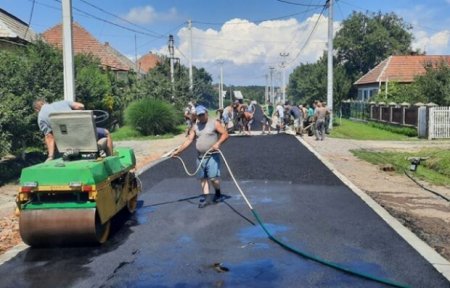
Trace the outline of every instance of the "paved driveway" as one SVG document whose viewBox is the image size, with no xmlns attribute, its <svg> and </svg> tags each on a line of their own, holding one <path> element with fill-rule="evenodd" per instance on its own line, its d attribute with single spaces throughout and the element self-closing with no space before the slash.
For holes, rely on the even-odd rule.
<svg viewBox="0 0 450 288">
<path fill-rule="evenodd" d="M 232 197 L 225 202 L 202 209 L 197 208 L 199 185 L 195 179 L 186 177 L 178 160 L 170 159 L 155 165 L 140 176 L 146 191 L 141 196 L 141 206 L 134 218 L 117 217 L 118 229 L 109 242 L 101 247 L 91 247 L 52 249 L 28 249 L 0 267 L 0 287 L 384 287 L 380 284 L 349 275 L 294 254 L 273 243 L 258 225 L 227 173 L 223 173 L 223 193 Z M 248 198 L 274 236 L 302 251 L 361 272 L 388 279 L 414 287 L 449 287 L 449 283 L 436 271 L 316 158 L 292 136 L 284 135 L 233 137 L 223 147 L 223 151 Z M 182 154 L 192 170 L 195 153 L 191 148 Z"/>
</svg>

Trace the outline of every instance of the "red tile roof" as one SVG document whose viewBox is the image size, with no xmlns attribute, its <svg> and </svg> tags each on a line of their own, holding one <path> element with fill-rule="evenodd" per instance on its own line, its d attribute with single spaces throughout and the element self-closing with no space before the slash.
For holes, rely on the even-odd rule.
<svg viewBox="0 0 450 288">
<path fill-rule="evenodd" d="M 353 84 L 358 85 L 362 85 L 390 81 L 394 81 L 404 83 L 409 83 L 413 82 L 415 77 L 426 73 L 425 67 L 431 64 L 434 66 L 442 61 L 450 64 L 450 55 L 415 55 L 413 56 L 391 56 L 384 60 L 374 68 L 364 75 Z"/>
<path fill-rule="evenodd" d="M 146 54 L 140 58 L 137 62 L 140 69 L 141 70 L 145 73 L 152 69 L 156 66 L 161 62 L 161 59 L 156 55 L 150 52 L 151 53 Z"/>
<path fill-rule="evenodd" d="M 125 71 L 134 70 L 134 63 L 123 55 L 117 55 L 120 54 L 117 50 L 112 50 L 108 43 L 102 44 L 76 22 L 75 21 L 72 25 L 73 47 L 75 53 L 91 54 L 99 58 L 102 65 L 111 69 Z M 46 31 L 42 34 L 43 38 L 50 44 L 62 49 L 62 23 Z"/>
</svg>

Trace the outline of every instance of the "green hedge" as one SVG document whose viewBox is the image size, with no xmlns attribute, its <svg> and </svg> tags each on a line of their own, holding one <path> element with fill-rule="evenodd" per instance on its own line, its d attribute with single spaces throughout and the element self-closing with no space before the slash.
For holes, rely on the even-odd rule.
<svg viewBox="0 0 450 288">
<path fill-rule="evenodd" d="M 376 128 L 388 131 L 394 133 L 404 135 L 410 137 L 416 137 L 418 136 L 416 127 L 412 127 L 396 126 L 382 123 L 369 121 L 368 124 L 369 125 Z"/>
<path fill-rule="evenodd" d="M 132 103 L 128 107 L 125 112 L 125 122 L 139 132 L 144 136 L 170 133 L 176 131 L 176 127 L 181 121 L 180 116 L 181 114 L 176 112 L 175 108 L 170 104 L 162 100 L 156 99 L 145 98 Z"/>
</svg>

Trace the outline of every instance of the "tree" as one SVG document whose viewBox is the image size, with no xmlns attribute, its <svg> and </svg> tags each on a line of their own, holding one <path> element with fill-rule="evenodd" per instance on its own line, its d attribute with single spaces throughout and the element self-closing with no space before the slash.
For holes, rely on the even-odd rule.
<svg viewBox="0 0 450 288">
<path fill-rule="evenodd" d="M 342 22 L 342 27 L 336 34 L 334 40 L 334 44 L 337 54 L 337 62 L 345 66 L 347 73 L 353 80 L 357 77 L 366 73 L 376 65 L 386 58 L 391 55 L 399 55 L 412 53 L 411 44 L 413 37 L 411 31 L 412 27 L 404 22 L 402 18 L 393 13 L 382 14 L 381 12 L 368 14 L 364 14 L 360 12 L 353 12 L 353 14 Z"/>
<path fill-rule="evenodd" d="M 412 85 L 417 89 L 417 93 L 427 100 L 425 102 L 433 102 L 439 105 L 446 106 L 450 106 L 450 67 L 448 63 L 442 61 L 438 63 L 434 63 L 426 67 L 426 74 L 416 77 L 415 81 Z"/>
<path fill-rule="evenodd" d="M 296 68 L 290 76 L 288 90 L 291 100 L 296 103 L 311 103 L 316 100 L 325 101 L 327 100 L 327 58 L 325 53 L 316 63 L 302 65 Z M 347 99 L 352 83 L 347 75 L 343 66 L 338 64 L 334 60 L 333 95 L 333 106 L 335 107 L 340 104 L 343 99 Z"/>
<path fill-rule="evenodd" d="M 191 99 L 210 107 L 216 107 L 218 101 L 212 85 L 212 76 L 203 68 L 199 68 L 193 67 L 193 80 L 194 88 L 192 93 L 189 88 L 189 83 L 188 68 L 179 64 L 176 65 L 174 73 L 174 89 L 172 89 L 172 84 L 170 78 L 170 59 L 161 55 L 161 61 L 154 69 L 150 70 L 143 81 L 140 92 L 142 97 L 147 97 L 165 100 L 171 102 L 180 109 L 186 105 Z"/>
<path fill-rule="evenodd" d="M 38 98 L 43 98 L 50 103 L 64 98 L 62 51 L 52 47 L 40 40 L 22 49 L 15 51 L 0 51 L 0 152 L 0 156 L 9 153 L 18 154 L 28 147 L 44 148 L 42 137 L 37 126 L 36 115 L 32 107 L 33 101 Z M 86 55 L 75 55 L 75 61 L 76 89 L 77 101 L 81 101 L 90 109 L 104 109 L 115 105 L 111 99 L 111 84 L 105 71 L 100 68 L 98 60 Z"/>
</svg>

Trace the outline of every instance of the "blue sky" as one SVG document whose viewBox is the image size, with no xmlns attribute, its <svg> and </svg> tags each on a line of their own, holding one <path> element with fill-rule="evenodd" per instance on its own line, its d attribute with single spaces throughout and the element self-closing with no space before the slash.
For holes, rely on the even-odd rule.
<svg viewBox="0 0 450 288">
<path fill-rule="evenodd" d="M 224 82 L 228 85 L 266 85 L 270 67 L 274 67 L 274 85 L 281 85 L 283 61 L 286 67 L 286 78 L 294 68 L 302 63 L 315 62 L 322 54 L 327 44 L 327 27 L 328 13 L 326 9 L 320 17 L 325 0 L 150 0 L 72 0 L 73 10 L 73 18 L 101 42 L 106 42 L 133 60 L 149 51 L 168 55 L 167 42 L 169 33 L 175 36 L 176 56 L 180 58 L 182 63 L 187 65 L 189 53 L 187 20 L 191 18 L 193 25 L 193 65 L 205 68 L 212 76 L 215 83 L 219 82 L 220 64 L 222 62 Z M 413 32 L 415 39 L 412 46 L 424 50 L 429 54 L 450 54 L 450 0 L 337 0 L 334 7 L 334 29 L 339 29 L 340 22 L 354 11 L 385 12 L 394 12 L 414 27 Z M 0 0 L 0 7 L 27 23 L 31 21 L 31 28 L 39 34 L 61 22 L 61 0 L 35 0 L 32 14 L 33 0 Z M 285 2 L 299 3 L 303 5 L 293 5 Z M 282 58 L 279 53 L 290 54 Z"/>
</svg>

